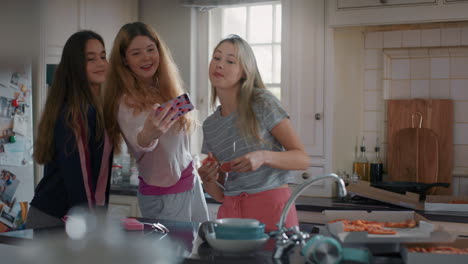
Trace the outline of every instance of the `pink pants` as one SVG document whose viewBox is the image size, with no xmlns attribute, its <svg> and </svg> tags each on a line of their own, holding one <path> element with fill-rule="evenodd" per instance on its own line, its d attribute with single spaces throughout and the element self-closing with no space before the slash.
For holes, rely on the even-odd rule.
<svg viewBox="0 0 468 264">
<path fill-rule="evenodd" d="M 265 224 L 267 232 L 278 229 L 277 225 L 279 222 L 282 211 L 287 201 L 290 197 L 291 193 L 289 188 L 277 188 L 279 189 L 274 189 L 252 194 L 242 193 L 236 196 L 225 196 L 223 203 L 220 207 L 217 216 L 218 219 L 223 218 L 251 218 L 256 219 Z M 293 205 L 290 209 L 285 222 L 286 227 L 289 227 L 298 225 L 298 220 L 295 206 Z"/>
</svg>

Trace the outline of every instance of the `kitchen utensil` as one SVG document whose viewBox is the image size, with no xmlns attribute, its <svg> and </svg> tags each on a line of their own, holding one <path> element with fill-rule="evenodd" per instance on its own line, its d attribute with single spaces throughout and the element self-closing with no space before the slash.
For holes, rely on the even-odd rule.
<svg viewBox="0 0 468 264">
<path fill-rule="evenodd" d="M 335 238 L 327 236 L 320 235 L 316 235 L 308 239 L 303 246 L 301 250 L 301 254 L 305 257 L 307 263 L 329 264 L 348 263 L 364 263 L 366 264 L 371 262 L 371 254 L 369 250 L 365 248 L 343 248 L 340 242 L 338 242 Z"/>
<path fill-rule="evenodd" d="M 127 218 L 122 221 L 125 229 L 130 231 L 137 230 L 142 230 L 144 229 L 144 225 L 149 225 L 154 231 L 165 234 L 169 232 L 169 229 L 159 222 L 155 223 L 141 222 L 134 218 Z"/>
<path fill-rule="evenodd" d="M 393 192 L 403 194 L 409 192 L 416 193 L 420 195 L 420 200 L 424 200 L 428 190 L 434 187 L 443 187 L 447 188 L 451 185 L 448 183 L 422 183 L 416 182 L 396 181 L 385 181 L 383 182 L 371 183 L 371 186 L 374 187 Z"/>
<path fill-rule="evenodd" d="M 413 179 L 407 179 L 399 178 L 397 171 L 399 164 L 395 159 L 397 154 L 396 150 L 397 144 L 395 144 L 396 139 L 396 135 L 400 130 L 412 127 L 411 115 L 419 111 L 425 119 L 422 123 L 422 128 L 430 129 L 437 135 L 438 141 L 439 162 L 438 177 L 436 182 L 452 183 L 453 161 L 453 148 L 454 124 L 453 113 L 454 109 L 452 100 L 448 99 L 411 99 L 409 100 L 387 100 L 387 123 L 386 166 L 388 173 L 387 181 L 416 181 Z M 452 194 L 451 188 L 443 188 L 435 187 L 435 194 Z M 432 183 L 424 180 L 426 176 L 420 169 L 419 174 L 420 178 L 419 182 Z M 432 164 L 425 163 L 420 165 L 419 168 L 423 168 Z M 423 152 L 419 152 L 426 156 L 429 151 Z M 419 121 L 415 115 L 415 124 Z"/>
<path fill-rule="evenodd" d="M 393 178 L 397 178 L 400 181 L 434 183 L 438 181 L 439 161 L 439 145 L 437 135 L 430 129 L 422 127 L 423 120 L 423 116 L 421 112 L 416 112 L 411 115 L 411 119 L 412 123 L 411 128 L 402 129 L 395 134 L 394 149 L 395 153 L 393 161 L 394 163 L 389 167 L 392 167 Z M 415 126 L 415 117 L 419 117 L 419 126 Z"/>
</svg>

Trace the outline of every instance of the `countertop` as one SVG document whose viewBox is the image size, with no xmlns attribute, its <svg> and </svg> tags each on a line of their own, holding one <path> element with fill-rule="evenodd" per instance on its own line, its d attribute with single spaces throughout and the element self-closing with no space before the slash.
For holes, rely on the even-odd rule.
<svg viewBox="0 0 468 264">
<path fill-rule="evenodd" d="M 295 210 L 309 212 L 321 212 L 325 210 L 355 210 L 378 211 L 407 211 L 411 209 L 383 202 L 365 198 L 362 199 L 357 196 L 349 196 L 345 199 L 337 198 L 327 198 L 319 197 L 299 196 L 295 203 L 297 209 Z M 433 221 L 445 221 L 457 223 L 468 223 L 468 212 L 434 212 L 415 210 L 426 218 Z M 138 187 L 127 184 L 125 185 L 111 185 L 111 189 L 110 191 L 111 195 L 123 195 L 136 196 Z M 205 193 L 207 203 L 214 204 L 221 204 L 215 200 Z"/>
<path fill-rule="evenodd" d="M 156 221 L 164 224 L 170 231 L 166 236 L 154 232 L 148 227 L 142 231 L 125 231 L 121 238 L 125 240 L 125 243 L 132 243 L 131 239 L 135 239 L 149 243 L 165 239 L 175 243 L 172 247 L 178 255 L 181 263 L 217 263 L 221 264 L 240 263 L 247 264 L 262 263 L 283 264 L 281 263 L 301 264 L 306 262 L 299 252 L 298 248 L 294 248 L 284 259 L 278 260 L 274 260 L 272 256 L 275 245 L 275 240 L 270 238 L 261 250 L 253 254 L 247 255 L 239 255 L 225 254 L 214 250 L 198 236 L 199 223 L 169 221 L 165 220 Z M 56 251 L 61 250 L 60 257 L 62 261 L 86 254 L 90 253 L 94 254 L 99 261 L 92 261 L 92 263 L 110 263 L 111 257 L 105 256 L 109 249 L 103 246 L 102 250 L 94 248 L 93 251 L 88 252 L 81 249 L 73 248 L 73 250 L 67 247 L 69 239 L 65 236 L 64 227 L 56 227 L 43 229 L 16 231 L 0 234 L 0 252 L 7 250 L 11 260 L 18 260 L 9 263 L 13 264 L 22 262 L 21 248 L 33 245 L 36 241 L 40 241 L 43 246 L 46 238 L 53 236 L 55 241 L 61 241 L 59 250 L 57 246 L 41 248 L 43 252 Z M 374 255 L 372 263 L 403 263 L 399 254 Z M 301 230 L 311 233 L 316 232 L 311 225 L 301 225 Z M 150 219 L 138 218 L 143 222 L 157 222 L 153 219 Z M 39 261 L 35 263 L 41 263 L 41 256 L 35 256 Z M 14 254 L 18 254 L 16 259 Z"/>
</svg>

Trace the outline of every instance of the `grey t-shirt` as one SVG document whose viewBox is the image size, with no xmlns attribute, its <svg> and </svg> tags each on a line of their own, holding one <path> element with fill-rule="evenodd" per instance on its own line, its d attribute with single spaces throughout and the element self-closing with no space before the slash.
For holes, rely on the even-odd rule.
<svg viewBox="0 0 468 264">
<path fill-rule="evenodd" d="M 284 147 L 271 135 L 271 130 L 281 121 L 289 116 L 280 103 L 278 99 L 265 89 L 256 88 L 255 91 L 256 96 L 254 101 L 253 108 L 256 115 L 259 126 L 260 137 L 264 140 L 260 141 L 253 137 L 245 138 L 241 136 L 241 133 L 237 125 L 237 116 L 235 111 L 226 117 L 221 116 L 221 106 L 218 107 L 215 112 L 206 119 L 203 124 L 203 140 L 202 153 L 212 152 L 219 162 L 229 161 L 248 153 L 259 150 L 284 151 Z M 294 176 L 290 171 L 277 169 L 264 165 L 255 171 L 243 173 L 230 172 L 226 184 L 224 194 L 230 196 L 238 195 L 244 192 L 251 194 L 276 188 L 284 184 L 294 182 Z"/>
</svg>

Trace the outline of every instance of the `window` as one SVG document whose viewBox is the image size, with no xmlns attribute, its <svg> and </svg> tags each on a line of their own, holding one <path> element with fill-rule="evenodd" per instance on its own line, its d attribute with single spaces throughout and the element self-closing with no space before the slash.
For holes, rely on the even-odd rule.
<svg viewBox="0 0 468 264">
<path fill-rule="evenodd" d="M 260 73 L 267 88 L 279 99 L 281 99 L 281 3 L 270 4 L 253 5 L 221 8 L 214 10 L 211 22 L 213 46 L 217 44 L 219 40 L 231 34 L 235 34 L 245 39 L 251 46 L 254 51 Z"/>
</svg>

